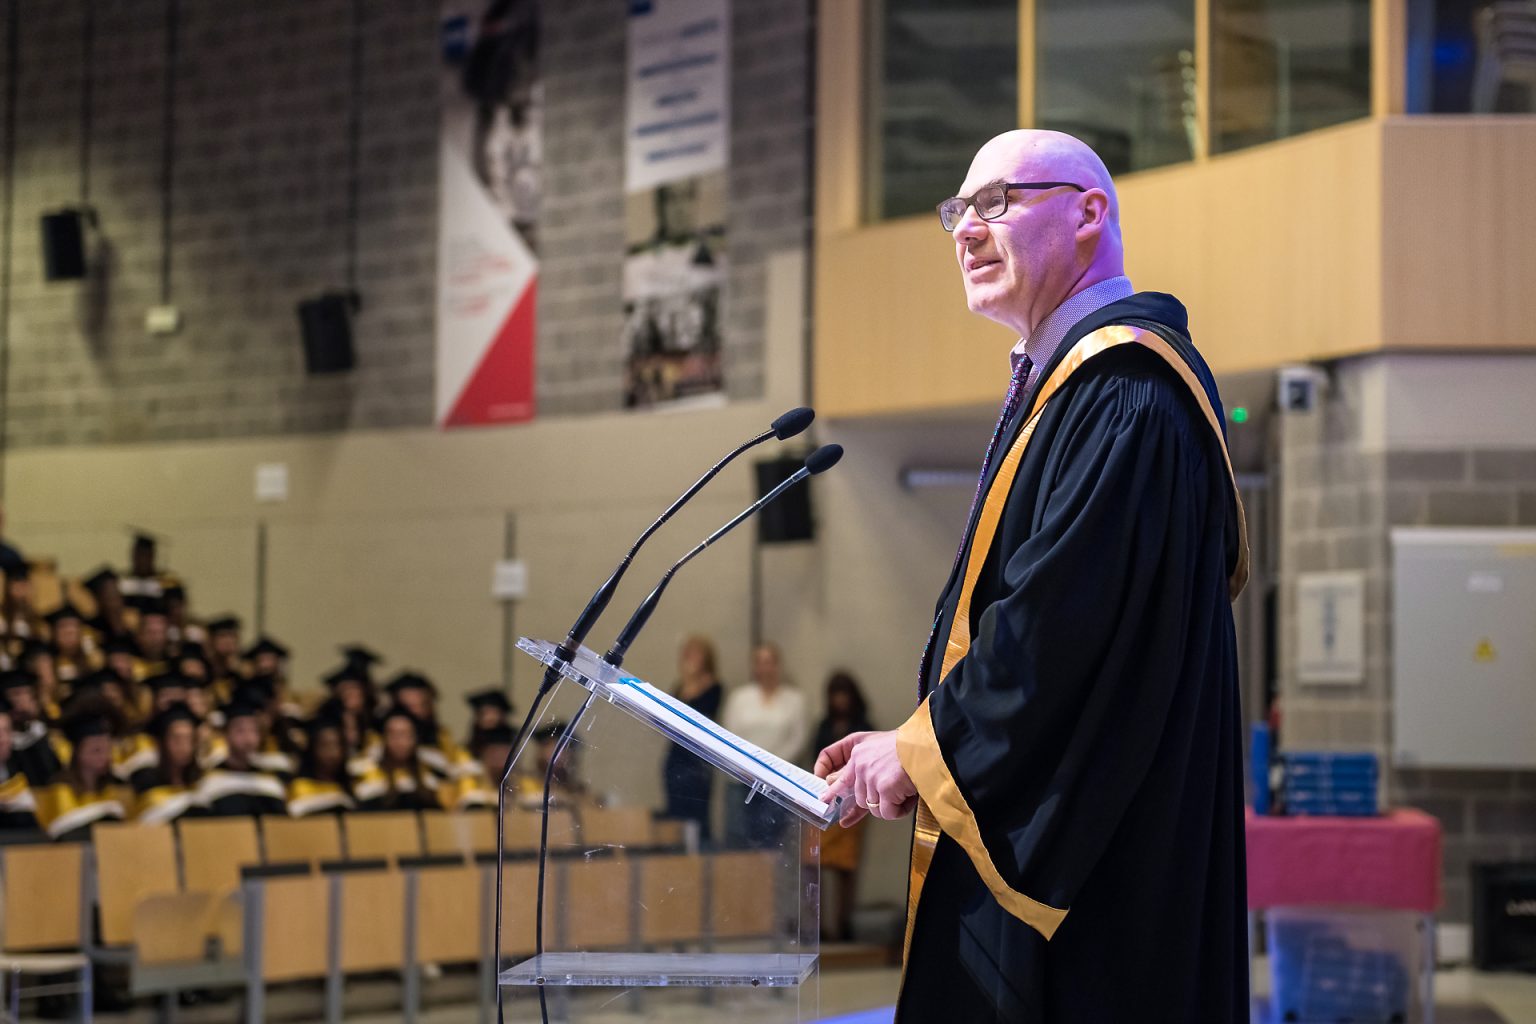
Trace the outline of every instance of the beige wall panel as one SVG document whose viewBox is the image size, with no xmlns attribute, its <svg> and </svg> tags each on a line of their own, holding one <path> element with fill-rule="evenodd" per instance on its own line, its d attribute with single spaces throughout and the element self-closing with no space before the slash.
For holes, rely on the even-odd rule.
<svg viewBox="0 0 1536 1024">
<path fill-rule="evenodd" d="M 1388 347 L 1536 348 L 1536 196 L 1530 184 L 1536 179 L 1536 117 L 1480 116 L 1392 118 L 1383 124 L 1384 160 L 1383 286 L 1387 297 L 1383 334 Z"/>
</svg>

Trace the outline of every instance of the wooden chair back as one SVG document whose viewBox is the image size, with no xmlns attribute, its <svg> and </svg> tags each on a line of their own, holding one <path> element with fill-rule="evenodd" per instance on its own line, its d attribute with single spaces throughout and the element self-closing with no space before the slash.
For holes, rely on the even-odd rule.
<svg viewBox="0 0 1536 1024">
<path fill-rule="evenodd" d="M 404 961 L 404 876 L 391 867 L 377 870 L 348 870 L 340 873 L 340 965 L 344 973 L 400 969 Z"/>
<path fill-rule="evenodd" d="M 348 815 L 345 820 L 347 859 L 356 860 L 383 859 L 392 864 L 401 857 L 420 856 L 423 851 L 418 817 L 415 811 L 392 811 L 388 812 L 367 812 Z"/>
<path fill-rule="evenodd" d="M 183 819 L 177 823 L 181 849 L 185 892 L 223 893 L 240 887 L 240 867 L 261 864 L 256 821 L 250 817 L 230 817 L 226 818 L 197 818 Z"/>
<path fill-rule="evenodd" d="M 704 858 L 696 855 L 662 854 L 639 858 L 638 904 L 640 908 L 640 940 L 647 945 L 692 941 L 702 937 L 704 925 Z"/>
<path fill-rule="evenodd" d="M 262 833 L 266 864 L 305 862 L 313 866 L 324 860 L 339 860 L 342 856 L 341 825 L 338 817 L 333 814 L 318 814 L 300 818 L 268 816 L 262 819 Z"/>
<path fill-rule="evenodd" d="M 0 847 L 0 896 L 4 919 L 0 923 L 0 948 L 9 953 L 43 950 L 78 949 L 81 945 L 81 881 L 85 848 L 82 843 L 13 845 Z"/>
<path fill-rule="evenodd" d="M 261 977 L 267 983 L 323 977 L 327 972 L 328 925 L 330 910 L 330 880 L 320 874 L 302 874 L 262 879 Z"/>
<path fill-rule="evenodd" d="M 417 957 L 419 961 L 433 963 L 461 963 L 477 961 L 481 954 L 481 940 L 483 927 L 482 882 L 486 870 L 478 866 L 466 864 L 453 866 L 434 866 L 417 869 Z"/>
<path fill-rule="evenodd" d="M 95 858 L 101 941 L 107 946 L 126 945 L 133 943 L 133 908 L 147 896 L 173 894 L 179 891 L 174 834 L 170 823 L 103 823 L 93 825 L 92 836 Z"/>
<path fill-rule="evenodd" d="M 775 926 L 776 892 L 774 885 L 776 861 L 773 852 L 734 851 L 715 854 L 709 858 L 711 935 L 716 938 L 754 937 L 773 934 Z"/>
<path fill-rule="evenodd" d="M 433 856 L 451 855 L 472 858 L 475 854 L 495 852 L 496 844 L 494 811 L 432 812 L 424 813 L 422 818 L 427 854 Z"/>
</svg>

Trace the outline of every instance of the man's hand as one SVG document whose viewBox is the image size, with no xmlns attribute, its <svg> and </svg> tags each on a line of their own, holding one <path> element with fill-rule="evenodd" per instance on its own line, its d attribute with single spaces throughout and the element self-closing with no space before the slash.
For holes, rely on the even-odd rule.
<svg viewBox="0 0 1536 1024">
<path fill-rule="evenodd" d="M 869 813 L 884 819 L 893 820 L 912 812 L 917 802 L 916 788 L 902 766 L 896 752 L 896 731 L 854 733 L 823 750 L 817 759 L 814 771 L 817 776 L 828 779 L 832 785 L 822 799 L 830 803 L 839 796 L 850 796 L 854 805 L 845 811 L 840 821 L 843 827 L 850 827 Z"/>
</svg>

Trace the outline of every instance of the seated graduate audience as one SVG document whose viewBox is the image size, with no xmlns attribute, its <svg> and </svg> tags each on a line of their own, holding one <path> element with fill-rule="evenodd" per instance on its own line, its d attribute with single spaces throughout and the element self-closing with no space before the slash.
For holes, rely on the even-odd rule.
<svg viewBox="0 0 1536 1024">
<path fill-rule="evenodd" d="M 223 740 L 201 786 L 210 813 L 217 816 L 283 814 L 287 812 L 287 792 L 285 782 L 279 775 L 259 767 L 256 760 L 265 741 L 264 728 L 265 709 L 242 689 L 235 701 L 222 709 L 224 734 Z"/>
<path fill-rule="evenodd" d="M 466 751 L 455 743 L 448 731 L 439 725 L 436 710 L 437 690 L 430 680 L 418 672 L 407 670 L 397 675 L 386 688 L 396 706 L 404 707 L 420 723 L 418 756 L 431 770 L 444 780 L 475 771 L 474 761 Z"/>
<path fill-rule="evenodd" d="M 371 767 L 355 782 L 354 791 L 361 807 L 367 810 L 418 810 L 441 809 L 444 778 L 433 771 L 421 756 L 421 735 L 426 728 L 418 717 L 401 703 L 389 709 L 380 721 L 381 741 L 379 752 Z"/>
<path fill-rule="evenodd" d="M 36 806 L 32 788 L 26 776 L 10 768 L 13 736 L 9 704 L 0 697 L 0 830 L 11 836 L 19 832 L 34 833 L 39 831 L 35 812 Z"/>
<path fill-rule="evenodd" d="M 464 746 L 471 758 L 479 759 L 478 746 L 480 733 L 508 725 L 513 706 L 499 685 L 467 694 L 464 699 L 471 710 L 471 720 L 468 735 Z"/>
<path fill-rule="evenodd" d="M 175 702 L 162 709 L 151 719 L 148 728 L 155 741 L 155 762 L 134 772 L 130 780 L 135 794 L 135 820 L 147 823 L 170 821 L 206 813 L 207 799 L 201 788 L 203 773 L 197 761 L 199 719 L 184 702 Z"/>
<path fill-rule="evenodd" d="M 93 599 L 97 607 L 97 614 L 87 622 L 102 643 L 117 640 L 132 642 L 132 630 L 129 624 L 126 607 L 119 586 L 117 573 L 109 567 L 102 567 L 83 581 L 83 585 Z"/>
<path fill-rule="evenodd" d="M 307 743 L 299 763 L 298 772 L 288 785 L 288 813 L 294 817 L 356 809 L 356 805 L 343 724 L 339 718 L 321 715 L 310 721 L 307 727 Z"/>
<path fill-rule="evenodd" d="M 89 839 L 91 826 L 100 820 L 126 820 L 132 800 L 131 791 L 111 773 L 113 736 L 119 716 L 115 708 L 96 694 L 74 699 L 66 710 L 62 730 L 71 747 L 68 763 L 48 783 L 35 791 L 36 814 L 39 825 L 50 838 L 61 841 L 84 841 Z"/>
<path fill-rule="evenodd" d="M 74 605 L 66 603 L 44 616 L 49 628 L 56 673 L 61 684 L 66 686 L 104 666 L 104 657 L 93 632 L 86 629 L 84 616 Z"/>
<path fill-rule="evenodd" d="M 0 695 L 9 707 L 13 738 L 9 766 L 13 773 L 25 775 L 34 789 L 50 783 L 69 760 L 69 747 L 42 717 L 35 676 L 23 669 L 14 669 L 0 674 Z"/>
<path fill-rule="evenodd" d="M 496 808 L 498 804 L 497 789 L 515 738 L 512 725 L 503 723 L 477 730 L 474 747 L 478 761 L 478 771 L 462 775 L 446 790 L 452 794 L 451 801 L 445 799 L 445 804 L 455 809 L 482 808 Z"/>
<path fill-rule="evenodd" d="M 551 771 L 550 766 L 558 746 L 559 738 L 566 728 L 565 721 L 554 720 L 540 727 L 533 732 L 534 756 L 532 770 L 521 773 L 516 781 L 517 804 L 528 809 L 541 809 L 546 778 L 550 785 L 550 807 L 576 807 L 584 804 L 595 805 L 600 804 L 588 792 L 580 766 L 579 747 L 576 743 L 569 744 Z"/>
</svg>

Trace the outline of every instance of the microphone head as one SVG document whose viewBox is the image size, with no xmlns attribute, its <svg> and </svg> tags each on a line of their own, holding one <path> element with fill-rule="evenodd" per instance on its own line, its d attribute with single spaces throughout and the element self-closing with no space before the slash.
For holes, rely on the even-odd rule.
<svg viewBox="0 0 1536 1024">
<path fill-rule="evenodd" d="M 784 440 L 791 438 L 801 433 L 809 427 L 815 417 L 814 411 L 807 407 L 798 407 L 783 414 L 773 421 L 770 426 L 777 439 Z"/>
<path fill-rule="evenodd" d="M 805 461 L 805 468 L 813 475 L 819 474 L 831 468 L 839 461 L 843 454 L 843 446 L 836 444 L 828 444 L 817 449 L 808 456 Z"/>
</svg>

